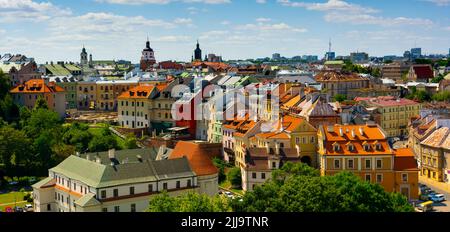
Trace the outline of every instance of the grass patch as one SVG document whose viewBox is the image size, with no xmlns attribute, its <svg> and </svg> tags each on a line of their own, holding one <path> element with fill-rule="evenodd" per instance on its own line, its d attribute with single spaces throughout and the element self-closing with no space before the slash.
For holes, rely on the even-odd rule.
<svg viewBox="0 0 450 232">
<path fill-rule="evenodd" d="M 9 207 L 13 208 L 15 206 L 14 201 L 19 202 L 23 201 L 23 197 L 28 193 L 26 192 L 9 192 L 11 193 L 1 194 L 0 195 L 0 211 L 3 212 L 4 212 L 5 208 Z M 17 203 L 16 206 L 22 207 L 29 203 L 26 202 L 22 202 L 24 203 Z M 2 205 L 6 203 L 11 203 L 7 205 Z"/>
</svg>

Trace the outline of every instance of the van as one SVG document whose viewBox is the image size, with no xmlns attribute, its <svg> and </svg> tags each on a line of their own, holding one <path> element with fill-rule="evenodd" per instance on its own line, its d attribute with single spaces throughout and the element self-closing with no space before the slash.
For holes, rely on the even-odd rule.
<svg viewBox="0 0 450 232">
<path fill-rule="evenodd" d="M 442 194 L 437 194 L 433 196 L 433 198 L 432 196 L 430 200 L 436 203 L 445 201 L 445 196 Z"/>
<path fill-rule="evenodd" d="M 421 212 L 428 212 L 433 211 L 433 201 L 426 201 L 428 202 L 424 202 L 420 204 L 416 207 L 416 211 Z"/>
</svg>

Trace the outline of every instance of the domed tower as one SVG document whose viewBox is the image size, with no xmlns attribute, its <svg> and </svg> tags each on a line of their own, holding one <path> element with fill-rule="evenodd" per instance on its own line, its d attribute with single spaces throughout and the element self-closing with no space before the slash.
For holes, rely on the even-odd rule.
<svg viewBox="0 0 450 232">
<path fill-rule="evenodd" d="M 198 41 L 197 39 L 197 43 L 196 48 L 194 52 L 194 60 L 199 61 L 203 60 L 202 59 L 202 49 L 201 51 L 200 46 Z"/>
<path fill-rule="evenodd" d="M 150 43 L 147 37 L 146 48 L 142 51 L 142 55 L 140 63 L 140 67 L 142 71 L 147 71 L 151 69 L 156 62 L 156 60 L 154 54 L 154 50 L 150 47 Z"/>
<path fill-rule="evenodd" d="M 87 65 L 88 63 L 88 55 L 84 46 L 83 45 L 82 53 L 81 51 L 80 58 L 80 64 L 83 65 Z"/>
</svg>

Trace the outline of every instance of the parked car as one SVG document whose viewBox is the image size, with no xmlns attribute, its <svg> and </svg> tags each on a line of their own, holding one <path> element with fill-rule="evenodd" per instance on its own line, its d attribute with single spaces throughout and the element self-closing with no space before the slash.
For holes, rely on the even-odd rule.
<svg viewBox="0 0 450 232">
<path fill-rule="evenodd" d="M 14 209 L 14 212 L 24 212 L 24 209 L 20 207 L 15 206 L 17 207 L 14 207 L 13 211 Z"/>
<path fill-rule="evenodd" d="M 431 201 L 426 201 L 428 202 L 424 202 L 418 205 L 415 209 L 417 212 L 428 212 L 433 211 L 433 202 Z"/>
<path fill-rule="evenodd" d="M 34 210 L 32 205 L 30 204 L 26 204 L 24 208 L 25 212 L 33 212 Z"/>
<path fill-rule="evenodd" d="M 430 200 L 434 202 L 435 203 L 437 203 L 445 201 L 445 196 L 442 194 L 437 194 L 433 196 L 433 198 L 432 196 Z"/>
</svg>

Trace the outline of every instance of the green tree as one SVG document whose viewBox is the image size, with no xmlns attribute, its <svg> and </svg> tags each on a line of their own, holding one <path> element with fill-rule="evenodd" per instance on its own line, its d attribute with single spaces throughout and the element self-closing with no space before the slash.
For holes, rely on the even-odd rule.
<svg viewBox="0 0 450 232">
<path fill-rule="evenodd" d="M 166 192 L 162 192 L 164 193 L 158 195 L 151 199 L 149 203 L 148 212 L 227 212 L 231 211 L 231 207 L 229 202 L 226 198 L 219 196 L 211 197 L 207 195 L 192 192 L 176 197 L 170 197 Z"/>
<path fill-rule="evenodd" d="M 168 195 L 167 192 L 162 192 L 164 193 L 159 194 L 151 199 L 149 203 L 148 213 L 149 212 L 176 212 L 177 206 L 177 199 Z"/>
<path fill-rule="evenodd" d="M 373 184 L 362 180 L 358 177 L 351 173 L 346 172 L 342 172 L 332 176 L 319 176 L 318 172 L 304 164 L 299 163 L 293 164 L 288 163 L 284 167 L 279 170 L 274 172 L 272 179 L 261 186 L 257 186 L 254 191 L 246 193 L 242 202 L 232 202 L 233 211 L 242 212 L 410 212 L 414 210 L 405 197 L 398 193 L 389 193 L 384 191 L 383 187 L 377 184 Z"/>
<path fill-rule="evenodd" d="M 107 135 L 105 136 L 95 136 L 90 142 L 88 146 L 90 152 L 100 152 L 107 151 L 114 148 L 115 149 L 119 148 L 116 140 L 113 135 Z"/>
<path fill-rule="evenodd" d="M 12 170 L 16 167 L 21 164 L 26 164 L 30 157 L 31 146 L 31 142 L 29 138 L 21 131 L 15 129 L 8 126 L 0 127 L 0 162 L 4 165 L 6 170 Z"/>
<path fill-rule="evenodd" d="M 138 148 L 136 136 L 132 133 L 128 134 L 127 133 L 124 144 L 126 150 L 127 149 L 134 149 Z"/>
<path fill-rule="evenodd" d="M 222 159 L 217 158 L 213 158 L 213 163 L 215 166 L 219 171 L 218 175 L 219 179 L 219 183 L 221 183 L 226 180 L 225 169 L 226 164 L 225 163 Z"/>
<path fill-rule="evenodd" d="M 83 124 L 73 123 L 70 128 L 64 132 L 62 139 L 63 142 L 68 145 L 72 145 L 75 146 L 76 151 L 81 152 L 83 152 L 87 150 L 89 143 L 93 137 L 91 133 L 89 133 L 88 128 L 89 128 L 87 125 Z"/>
<path fill-rule="evenodd" d="M 443 91 L 445 92 L 440 92 L 436 94 L 435 93 L 432 97 L 432 100 L 437 101 L 450 101 L 450 91 Z"/>
<path fill-rule="evenodd" d="M 239 167 L 231 168 L 228 174 L 228 180 L 232 185 L 233 188 L 240 188 L 242 186 L 242 182 L 241 171 Z"/>
<path fill-rule="evenodd" d="M 11 88 L 10 79 L 8 75 L 2 72 L 4 71 L 0 70 L 0 99 L 3 99 L 9 92 Z"/>
<path fill-rule="evenodd" d="M 343 101 L 347 100 L 347 96 L 343 94 L 336 94 L 334 97 L 335 101 L 339 102 L 343 102 Z"/>
<path fill-rule="evenodd" d="M 49 110 L 40 108 L 40 109 L 33 110 L 30 117 L 26 122 L 24 129 L 27 135 L 31 137 L 32 138 L 37 138 L 42 132 L 47 130 L 51 130 L 55 131 L 61 129 L 61 124 L 62 122 L 59 116 L 56 112 Z"/>
<path fill-rule="evenodd" d="M 46 101 L 42 96 L 39 96 L 35 103 L 34 109 L 36 110 L 39 109 L 47 109 L 47 110 L 49 109 Z"/>
</svg>

